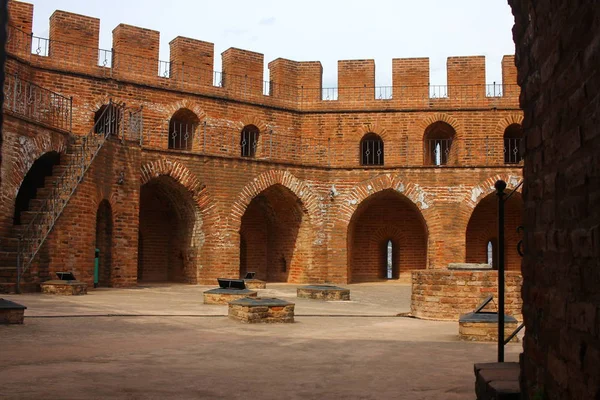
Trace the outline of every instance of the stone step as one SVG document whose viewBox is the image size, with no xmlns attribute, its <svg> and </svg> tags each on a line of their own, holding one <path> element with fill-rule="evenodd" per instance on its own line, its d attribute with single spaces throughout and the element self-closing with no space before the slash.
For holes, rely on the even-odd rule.
<svg viewBox="0 0 600 400">
<path fill-rule="evenodd" d="M 521 400 L 519 381 L 520 370 L 519 363 L 515 362 L 506 362 L 504 363 L 482 363 L 473 365 L 476 378 L 475 386 L 476 390 L 477 400 Z"/>
<path fill-rule="evenodd" d="M 25 225 L 26 226 L 35 219 L 35 224 L 38 225 L 46 221 L 49 215 L 49 212 L 28 211 L 25 211 L 21 212 L 21 225 Z"/>
</svg>

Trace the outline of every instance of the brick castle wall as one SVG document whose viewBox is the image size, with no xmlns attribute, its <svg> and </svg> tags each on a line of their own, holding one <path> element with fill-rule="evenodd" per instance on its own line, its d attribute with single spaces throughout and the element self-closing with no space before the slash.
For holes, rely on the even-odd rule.
<svg viewBox="0 0 600 400">
<path fill-rule="evenodd" d="M 110 286 L 130 286 L 138 282 L 166 280 L 194 283 L 214 283 L 216 277 L 236 277 L 245 270 L 256 270 L 259 278 L 302 283 L 330 281 L 340 283 L 381 279 L 384 262 L 382 244 L 391 238 L 395 246 L 394 267 L 401 275 L 413 269 L 445 269 L 449 262 L 464 262 L 468 256 L 486 263 L 485 254 L 468 252 L 470 246 L 481 248 L 482 228 L 475 228 L 473 245 L 467 230 L 473 215 L 485 222 L 494 206 L 488 204 L 494 180 L 505 179 L 513 189 L 522 176 L 520 164 L 503 164 L 503 130 L 522 119 L 515 98 L 475 96 L 468 92 L 438 99 L 417 95 L 429 78 L 428 59 L 395 59 L 393 99 L 364 98 L 364 92 L 348 90 L 337 100 L 321 100 L 320 62 L 272 61 L 271 95 L 263 94 L 262 55 L 233 48 L 223 53 L 225 78 L 222 86 L 211 85 L 205 75 L 212 69 L 212 44 L 179 37 L 171 42 L 173 61 L 170 77 L 160 76 L 154 69 L 158 52 L 158 32 L 120 24 L 114 31 L 113 67 L 79 62 L 65 62 L 65 57 L 30 55 L 12 51 L 7 69 L 21 72 L 41 86 L 73 98 L 73 134 L 86 135 L 93 126 L 95 113 L 110 100 L 126 103 L 129 110 L 142 108 L 144 129 L 141 142 L 112 139 L 103 148 L 44 245 L 28 279 L 32 282 L 44 280 L 60 269 L 74 270 L 83 281 L 92 282 L 94 245 L 111 242 Z M 41 135 L 31 123 L 18 121 L 13 130 L 15 152 L 21 146 L 35 150 L 17 157 L 9 145 L 1 173 L 11 176 L 0 190 L 4 199 L 0 213 L 6 236 L 10 236 L 14 197 L 34 160 L 51 149 L 63 154 L 66 147 L 49 142 L 38 143 L 34 138 Z M 424 166 L 423 137 L 428 127 L 439 122 L 447 124 L 454 137 L 451 166 Z M 449 75 L 456 75 L 456 87 L 479 89 L 484 73 L 480 58 L 459 57 L 449 63 Z M 380 136 L 385 144 L 385 166 L 360 166 L 359 140 L 370 131 Z M 194 116 L 189 138 L 191 146 L 183 150 L 169 149 L 171 117 L 181 110 Z M 78 51 L 77 44 L 94 41 L 97 20 L 62 12 L 58 16 L 83 29 L 88 42 L 61 33 L 65 51 Z M 247 125 L 257 126 L 259 139 L 255 158 L 240 156 L 240 133 Z M 354 75 L 369 81 L 372 62 L 341 62 L 340 82 L 350 82 Z M 103 199 L 109 202 L 113 221 L 110 237 L 97 236 L 97 213 Z M 11 19 L 31 21 L 30 8 L 12 7 Z M 508 259 L 517 261 L 516 248 L 509 242 Z M 196 52 L 201 58 L 186 59 L 187 49 Z M 465 69 L 477 70 L 471 82 Z M 187 73 L 199 70 L 191 82 Z M 31 29 L 24 22 L 19 29 Z M 61 137 L 57 131 L 46 135 Z"/>
</svg>

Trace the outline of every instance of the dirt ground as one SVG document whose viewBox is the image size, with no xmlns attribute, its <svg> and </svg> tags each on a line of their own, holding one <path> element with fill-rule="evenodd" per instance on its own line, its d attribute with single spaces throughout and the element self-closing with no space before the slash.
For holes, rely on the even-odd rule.
<svg viewBox="0 0 600 400">
<path fill-rule="evenodd" d="M 350 284 L 352 302 L 328 302 L 295 298 L 296 285 L 269 284 L 268 289 L 259 291 L 259 296 L 282 298 L 296 303 L 296 322 L 292 324 L 245 324 L 226 318 L 227 306 L 202 304 L 202 292 L 212 287 L 180 285 L 153 285 L 132 289 L 95 289 L 85 296 L 67 297 L 33 294 L 2 296 L 28 307 L 24 325 L 0 326 L 0 399 L 412 399 L 475 399 L 473 363 L 496 361 L 496 345 L 458 341 L 458 322 L 427 321 L 396 316 L 410 310 L 410 285 L 396 283 Z M 517 361 L 523 346 L 518 343 L 506 346 L 506 361 Z"/>
</svg>

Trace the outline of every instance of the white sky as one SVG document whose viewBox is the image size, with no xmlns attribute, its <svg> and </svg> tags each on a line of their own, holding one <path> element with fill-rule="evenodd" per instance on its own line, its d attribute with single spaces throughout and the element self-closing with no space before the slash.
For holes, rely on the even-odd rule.
<svg viewBox="0 0 600 400">
<path fill-rule="evenodd" d="M 265 54 L 265 80 L 269 80 L 266 64 L 276 58 L 281 57 L 299 61 L 321 61 L 323 68 L 323 87 L 337 86 L 337 59 L 376 59 L 376 86 L 392 85 L 391 58 L 414 57 L 430 57 L 430 84 L 446 84 L 446 60 L 447 56 L 486 55 L 486 79 L 488 83 L 501 82 L 501 57 L 506 54 L 515 54 L 511 31 L 514 20 L 506 0 L 337 0 L 305 0 L 301 1 L 273 0 L 30 0 L 34 5 L 34 35 L 48 37 L 48 20 L 53 11 L 57 9 L 100 18 L 100 48 L 111 49 L 111 30 L 121 22 L 160 31 L 160 60 L 169 60 L 168 42 L 178 35 L 215 43 L 215 70 L 221 70 L 220 54 L 231 46 Z"/>
</svg>

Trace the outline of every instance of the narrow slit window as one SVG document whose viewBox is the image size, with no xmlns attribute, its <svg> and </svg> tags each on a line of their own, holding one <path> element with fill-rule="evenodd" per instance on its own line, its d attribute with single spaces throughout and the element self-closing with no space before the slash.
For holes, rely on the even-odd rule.
<svg viewBox="0 0 600 400">
<path fill-rule="evenodd" d="M 393 245 L 391 240 L 388 240 L 386 248 L 387 251 L 386 256 L 386 278 L 388 279 L 392 279 L 393 275 Z"/>
</svg>

